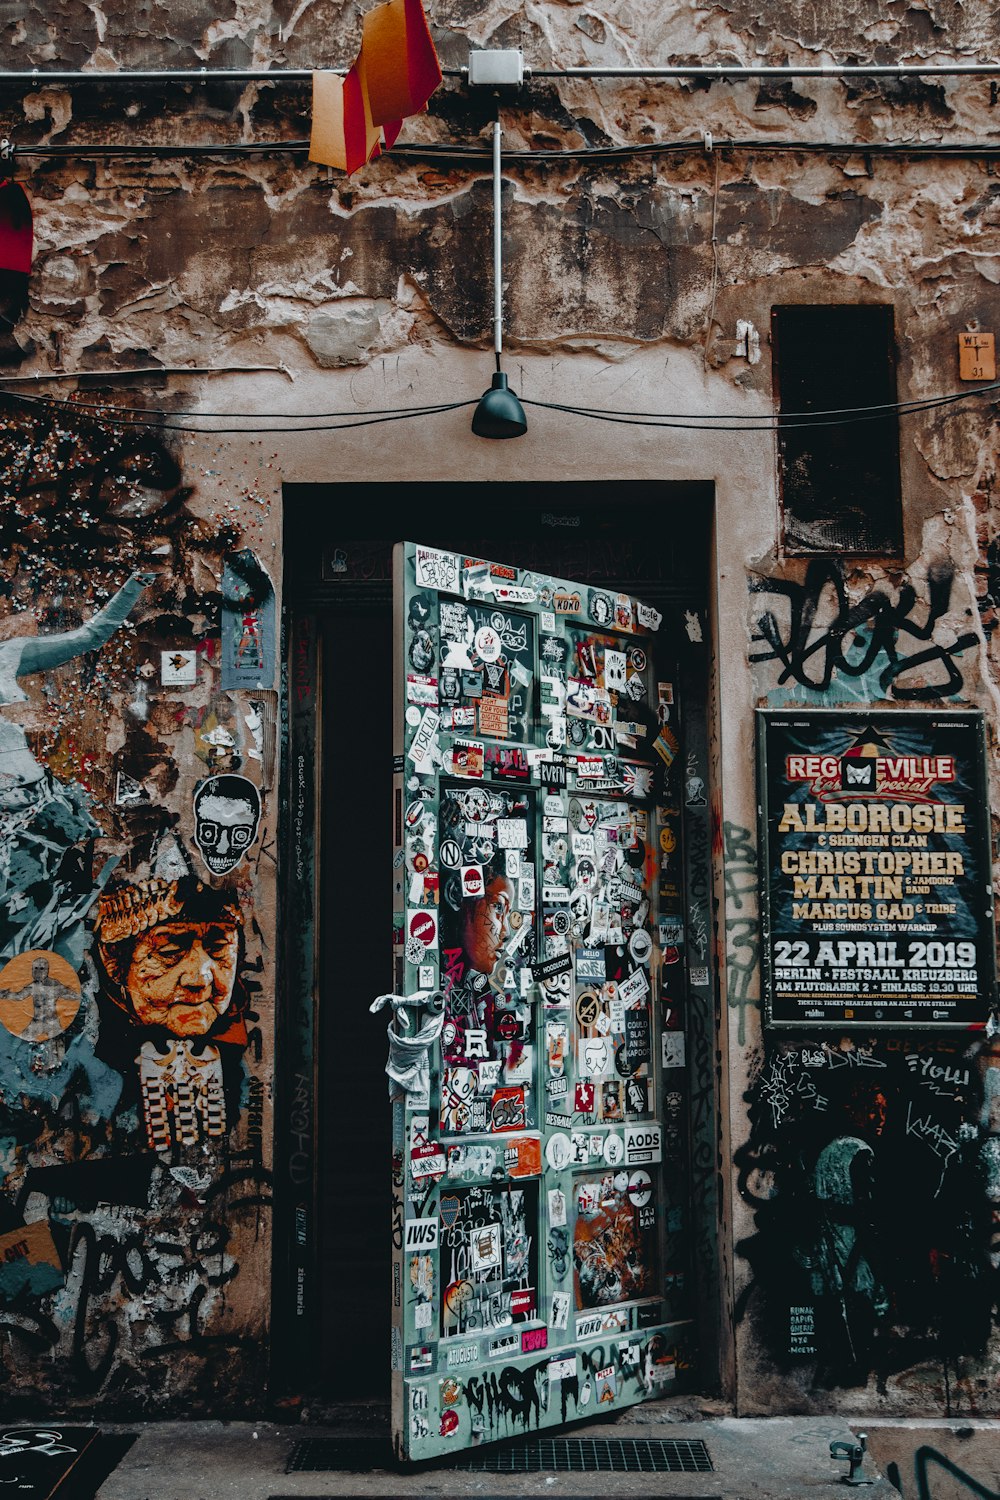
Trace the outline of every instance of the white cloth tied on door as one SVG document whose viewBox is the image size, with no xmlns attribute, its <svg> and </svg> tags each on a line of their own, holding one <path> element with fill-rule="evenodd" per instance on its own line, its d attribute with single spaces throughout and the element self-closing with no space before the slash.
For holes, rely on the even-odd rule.
<svg viewBox="0 0 1000 1500">
<path fill-rule="evenodd" d="M 444 1022 L 444 998 L 439 991 L 420 991 L 411 996 L 388 994 L 381 995 L 370 1005 L 370 1012 L 375 1014 L 388 1004 L 393 1012 L 387 1030 L 389 1042 L 389 1055 L 385 1070 L 389 1080 L 390 1100 L 409 1096 L 411 1103 L 425 1103 L 429 1100 L 430 1072 L 429 1054 L 431 1046 L 439 1040 Z M 412 1035 L 397 1028 L 407 1028 L 410 1023 L 409 1011 L 423 1012 L 423 1021 Z"/>
</svg>

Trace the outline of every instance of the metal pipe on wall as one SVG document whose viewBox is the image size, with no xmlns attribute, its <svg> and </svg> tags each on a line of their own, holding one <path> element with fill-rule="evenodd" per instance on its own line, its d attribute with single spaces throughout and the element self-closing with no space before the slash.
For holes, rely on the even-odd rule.
<svg viewBox="0 0 1000 1500">
<path fill-rule="evenodd" d="M 874 64 L 833 63 L 816 65 L 716 64 L 661 66 L 575 66 L 552 68 L 524 66 L 525 77 L 543 79 L 582 78 L 738 81 L 759 78 L 817 79 L 881 77 L 908 78 L 966 76 L 1000 76 L 1000 60 L 981 63 L 966 62 Z M 0 84 L 86 84 L 97 85 L 166 82 L 178 83 L 257 82 L 306 83 L 319 70 L 300 68 L 257 68 L 245 69 L 144 69 L 109 71 L 20 69 L 0 71 Z M 462 78 L 468 74 L 467 67 L 444 68 L 444 76 Z"/>
</svg>

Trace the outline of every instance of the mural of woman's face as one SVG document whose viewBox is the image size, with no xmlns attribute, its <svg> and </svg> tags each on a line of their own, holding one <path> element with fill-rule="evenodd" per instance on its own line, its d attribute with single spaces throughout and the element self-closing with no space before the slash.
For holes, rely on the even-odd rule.
<svg viewBox="0 0 1000 1500">
<path fill-rule="evenodd" d="M 178 1037 L 205 1036 L 231 1003 L 238 962 L 238 932 L 234 923 L 177 922 L 158 924 L 136 941 L 125 982 L 125 986 L 135 1014 L 141 1024 L 162 1026 Z"/>
<path fill-rule="evenodd" d="M 466 959 L 472 969 L 488 975 L 493 972 L 508 934 L 512 897 L 512 889 L 508 879 L 498 874 L 486 883 L 483 896 L 464 905 L 461 914 L 462 944 Z"/>
</svg>

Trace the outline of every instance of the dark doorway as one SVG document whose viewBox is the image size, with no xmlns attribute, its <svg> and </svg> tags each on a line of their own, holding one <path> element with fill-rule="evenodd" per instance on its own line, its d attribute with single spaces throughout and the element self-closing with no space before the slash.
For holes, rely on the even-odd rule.
<svg viewBox="0 0 1000 1500">
<path fill-rule="evenodd" d="M 294 642 L 296 621 L 308 623 L 316 644 L 317 707 L 315 712 L 318 856 L 312 878 L 317 919 L 315 1014 L 304 1015 L 303 987 L 286 982 L 281 1035 L 294 1040 L 311 1031 L 316 1174 L 309 1254 L 295 1256 L 302 1228 L 292 1203 L 277 1196 L 274 1304 L 276 1386 L 291 1391 L 312 1390 L 338 1401 L 388 1399 L 390 1359 L 390 1113 L 386 1086 L 384 1021 L 367 1014 L 372 998 L 391 987 L 392 545 L 404 536 L 474 557 L 495 558 L 578 581 L 625 589 L 657 606 L 669 602 L 705 607 L 713 486 L 711 484 L 285 486 L 285 600 L 289 640 Z M 290 1095 L 289 1062 L 278 1055 L 278 1115 Z M 301 1089 L 308 1074 L 300 1067 L 295 1075 Z M 282 1173 L 280 1131 L 278 1181 Z"/>
</svg>

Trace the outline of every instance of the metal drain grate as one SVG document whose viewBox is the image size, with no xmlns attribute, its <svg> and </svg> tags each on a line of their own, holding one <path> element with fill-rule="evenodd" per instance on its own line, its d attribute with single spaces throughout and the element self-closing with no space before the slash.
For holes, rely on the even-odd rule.
<svg viewBox="0 0 1000 1500">
<path fill-rule="evenodd" d="M 478 1452 L 473 1450 L 456 1457 L 448 1466 L 465 1471 L 500 1473 L 521 1473 L 541 1471 L 587 1473 L 602 1471 L 638 1473 L 684 1472 L 691 1473 L 711 1472 L 713 1467 L 705 1444 L 702 1440 L 555 1437 L 531 1439 Z"/>
<path fill-rule="evenodd" d="M 431 1460 L 437 1466 L 469 1472 L 516 1474 L 539 1472 L 570 1473 L 618 1472 L 635 1473 L 709 1473 L 714 1469 L 705 1444 L 701 1439 L 647 1439 L 556 1437 L 524 1439 Z M 387 1437 L 366 1435 L 298 1440 L 290 1451 L 285 1472 L 363 1472 L 396 1467 Z"/>
<path fill-rule="evenodd" d="M 328 1437 L 298 1440 L 292 1446 L 286 1464 L 286 1473 L 305 1472 L 366 1472 L 396 1468 L 389 1435 L 366 1435 L 359 1436 Z"/>
</svg>

